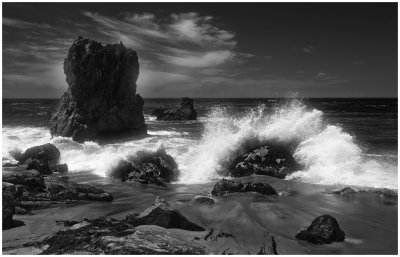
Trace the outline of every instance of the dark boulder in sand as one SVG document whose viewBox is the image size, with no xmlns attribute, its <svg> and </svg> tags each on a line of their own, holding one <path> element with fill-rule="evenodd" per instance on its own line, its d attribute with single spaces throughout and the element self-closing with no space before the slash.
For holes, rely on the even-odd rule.
<svg viewBox="0 0 400 257">
<path fill-rule="evenodd" d="M 340 242 L 344 241 L 345 237 L 344 231 L 340 228 L 338 223 L 336 219 L 329 215 L 322 215 L 313 220 L 312 224 L 306 229 L 300 230 L 296 235 L 296 239 L 304 240 L 314 244 L 328 244 L 332 242 Z"/>
<path fill-rule="evenodd" d="M 21 164 L 27 164 L 27 170 L 33 169 L 37 171 L 42 174 L 52 174 L 53 172 L 57 172 L 64 173 L 68 172 L 68 168 L 67 164 L 60 164 L 60 152 L 57 147 L 52 144 L 48 143 L 46 144 L 32 147 L 27 149 L 24 153 L 20 153 L 14 152 L 13 155 L 16 160 Z"/>
<path fill-rule="evenodd" d="M 157 120 L 196 120 L 197 118 L 197 114 L 193 104 L 193 99 L 185 97 L 184 97 L 180 103 L 174 107 L 170 109 L 166 110 L 158 109 L 154 111 L 153 110 L 153 115 L 157 115 Z"/>
<path fill-rule="evenodd" d="M 135 213 L 131 214 L 126 217 L 127 222 L 135 226 L 144 225 L 155 225 L 166 228 L 176 228 L 185 230 L 196 231 L 203 231 L 205 229 L 191 222 L 184 217 L 179 211 L 175 210 L 166 202 L 162 198 L 157 197 L 155 203 L 150 207 L 145 210 L 140 214 Z"/>
<path fill-rule="evenodd" d="M 143 114 L 143 106 L 144 102 L 141 96 L 136 93 L 136 83 L 139 73 L 139 64 L 136 52 L 125 47 L 123 43 L 103 46 L 100 42 L 78 37 L 73 43 L 64 62 L 64 71 L 69 88 L 64 94 L 55 113 L 50 121 L 50 130 L 52 135 L 57 135 L 74 138 L 73 140 L 81 142 L 87 140 L 107 140 L 125 136 L 145 135 L 147 131 Z"/>
<path fill-rule="evenodd" d="M 115 167 L 112 168 L 108 175 L 116 178 L 120 178 L 124 181 L 132 181 L 144 184 L 154 184 L 165 187 L 165 183 L 177 180 L 179 176 L 178 166 L 173 157 L 166 153 L 165 148 L 161 147 L 156 151 L 139 151 L 133 156 L 128 157 L 127 160 L 120 160 Z"/>
<path fill-rule="evenodd" d="M 273 187 L 268 184 L 264 183 L 248 183 L 244 184 L 239 182 L 230 180 L 222 179 L 214 185 L 214 187 L 211 193 L 213 195 L 218 196 L 222 196 L 226 194 L 235 193 L 254 192 L 266 195 L 277 195 L 276 191 Z"/>
<path fill-rule="evenodd" d="M 46 238 L 42 241 L 32 243 L 26 246 L 42 254 L 48 255 L 63 254 L 90 254 L 123 255 L 151 255 L 156 254 L 161 255 L 172 254 L 176 255 L 181 254 L 190 255 L 211 254 L 212 252 L 200 244 L 188 238 L 187 235 L 156 226 L 143 226 L 135 227 L 125 220 L 118 220 L 108 217 L 103 217 L 93 220 L 86 219 L 82 222 L 75 225 L 69 229 L 59 231 L 54 235 Z"/>
<path fill-rule="evenodd" d="M 289 174 L 295 171 L 299 168 L 299 165 L 294 158 L 291 152 L 291 146 L 275 142 L 268 142 L 265 146 L 257 148 L 235 158 L 228 168 L 230 176 L 237 177 L 247 176 L 252 174 L 272 176 L 278 178 L 285 178 Z"/>
</svg>

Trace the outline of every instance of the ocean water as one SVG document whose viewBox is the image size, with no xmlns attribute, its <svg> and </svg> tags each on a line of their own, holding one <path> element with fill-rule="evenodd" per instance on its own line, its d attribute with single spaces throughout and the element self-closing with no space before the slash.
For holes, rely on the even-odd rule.
<svg viewBox="0 0 400 257">
<path fill-rule="evenodd" d="M 144 112 L 149 136 L 140 140 L 132 140 L 128 139 L 104 145 L 89 141 L 82 143 L 73 142 L 70 138 L 50 137 L 48 122 L 58 103 L 58 99 L 3 99 L 3 113 L 2 154 L 3 162 L 15 162 L 9 152 L 23 150 L 29 147 L 49 142 L 54 144 L 60 149 L 62 162 L 66 162 L 71 172 L 88 172 L 104 177 L 117 161 L 144 149 L 155 149 L 163 146 L 177 161 L 181 174 L 178 184 L 198 184 L 211 182 L 221 177 L 219 171 L 225 162 L 252 144 L 260 144 L 270 139 L 293 143 L 297 145 L 294 155 L 297 160 L 304 165 L 304 169 L 295 172 L 287 179 L 315 184 L 332 185 L 350 185 L 363 187 L 390 188 L 397 188 L 398 151 L 397 146 L 397 99 L 205 99 L 194 99 L 195 107 L 198 113 L 198 121 L 156 121 L 151 113 L 154 109 L 171 107 L 178 103 L 181 99 L 145 99 Z"/>
</svg>

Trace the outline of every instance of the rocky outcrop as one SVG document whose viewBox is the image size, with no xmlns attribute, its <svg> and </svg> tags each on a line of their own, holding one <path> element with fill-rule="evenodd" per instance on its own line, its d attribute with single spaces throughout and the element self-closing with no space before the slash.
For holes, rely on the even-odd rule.
<svg viewBox="0 0 400 257">
<path fill-rule="evenodd" d="M 273 187 L 268 184 L 262 183 L 253 183 L 255 184 L 249 183 L 245 184 L 235 181 L 230 180 L 222 179 L 214 185 L 214 187 L 211 193 L 213 195 L 218 196 L 222 196 L 226 194 L 235 193 L 255 192 L 258 193 L 266 195 L 277 195 L 276 191 Z"/>
<path fill-rule="evenodd" d="M 254 149 L 234 159 L 228 167 L 229 175 L 235 177 L 239 177 L 251 175 L 251 174 L 264 175 L 280 178 L 285 178 L 289 174 L 295 171 L 299 168 L 299 164 L 295 160 L 292 155 L 290 146 L 284 145 L 277 142 L 270 142 L 262 147 Z"/>
<path fill-rule="evenodd" d="M 67 164 L 60 164 L 60 151 L 52 144 L 48 143 L 46 144 L 32 147 L 27 149 L 24 153 L 16 152 L 13 153 L 13 157 L 17 160 L 19 164 L 27 164 L 27 170 L 33 169 L 37 171 L 42 174 L 51 174 L 54 172 L 64 173 L 68 172 L 68 168 Z"/>
<path fill-rule="evenodd" d="M 328 244 L 332 242 L 340 242 L 344 241 L 345 237 L 345 233 L 341 229 L 336 219 L 329 215 L 322 215 L 313 220 L 312 224 L 308 228 L 300 230 L 296 235 L 296 239 L 304 240 L 314 244 Z"/>
<path fill-rule="evenodd" d="M 78 37 L 74 42 L 68 52 L 68 56 L 64 61 L 64 71 L 69 88 L 64 94 L 55 113 L 50 121 L 50 130 L 52 135 L 71 137 L 76 141 L 95 140 L 106 140 L 124 136 L 145 135 L 147 131 L 143 115 L 143 100 L 140 95 L 136 94 L 136 83 L 139 73 L 139 64 L 136 52 L 126 48 L 123 44 L 105 45 L 95 41 Z"/>
<path fill-rule="evenodd" d="M 39 174 L 26 174 L 22 175 L 3 175 L 3 197 L 5 192 L 10 192 L 14 206 L 24 209 L 27 214 L 32 210 L 47 208 L 59 204 L 63 204 L 72 201 L 104 201 L 108 202 L 113 200 L 112 195 L 103 190 L 89 185 L 76 183 L 68 180 L 68 177 L 55 177 L 49 176 L 45 177 Z M 6 184 L 8 187 L 4 188 Z"/>
<path fill-rule="evenodd" d="M 175 210 L 166 202 L 162 198 L 157 197 L 156 201 L 152 206 L 145 210 L 140 214 L 135 213 L 131 214 L 126 217 L 127 222 L 135 226 L 144 225 L 155 225 L 166 228 L 176 228 L 185 230 L 198 231 L 203 231 L 205 229 L 191 222 L 184 217 L 179 211 Z"/>
<path fill-rule="evenodd" d="M 7 183 L 3 182 L 2 187 L 2 229 L 8 229 L 13 227 L 13 216 L 15 213 L 15 207 L 13 201 L 16 190 L 14 185 Z"/>
<path fill-rule="evenodd" d="M 172 108 L 167 110 L 158 109 L 154 111 L 153 110 L 153 115 L 157 116 L 157 120 L 196 120 L 197 118 L 197 114 L 193 104 L 193 99 L 185 97 L 186 98 L 182 98 L 182 100 L 179 104 Z"/>
<path fill-rule="evenodd" d="M 153 226 L 143 226 L 135 227 L 124 219 L 119 221 L 109 217 L 103 217 L 93 220 L 85 219 L 83 222 L 76 224 L 70 229 L 60 231 L 42 241 L 28 245 L 32 251 L 47 255 L 62 254 L 90 254 L 137 255 L 142 254 L 146 255 L 155 254 L 161 255 L 170 254 L 186 254 L 184 255 L 210 254 L 211 252 L 197 242 L 179 234 L 161 227 Z"/>
<path fill-rule="evenodd" d="M 155 184 L 166 188 L 165 182 L 166 183 L 177 180 L 179 175 L 178 166 L 172 156 L 168 155 L 163 147 L 161 147 L 156 151 L 139 151 L 133 156 L 128 157 L 127 160 L 120 160 L 115 167 L 112 168 L 108 174 L 110 177 L 119 178 L 125 182 L 137 182 L 143 184 Z"/>
</svg>

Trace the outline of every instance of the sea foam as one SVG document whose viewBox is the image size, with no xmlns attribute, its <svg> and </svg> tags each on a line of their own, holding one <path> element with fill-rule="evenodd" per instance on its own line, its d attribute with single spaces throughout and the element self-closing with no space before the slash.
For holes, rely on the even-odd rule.
<svg viewBox="0 0 400 257">
<path fill-rule="evenodd" d="M 340 125 L 327 124 L 322 111 L 309 108 L 298 100 L 292 100 L 280 105 L 269 107 L 262 105 L 251 109 L 241 114 L 233 114 L 228 107 L 215 107 L 200 121 L 204 123 L 204 130 L 201 139 L 195 139 L 187 136 L 190 132 L 160 130 L 156 131 L 149 131 L 150 136 L 143 139 L 113 144 L 101 145 L 94 142 L 79 143 L 63 137 L 51 137 L 48 129 L 44 127 L 3 127 L 3 162 L 16 162 L 9 153 L 13 151 L 23 151 L 29 147 L 50 142 L 56 145 L 61 151 L 61 161 L 68 164 L 70 172 L 76 172 L 82 170 L 89 170 L 101 176 L 105 176 L 108 170 L 120 160 L 141 150 L 156 150 L 162 145 L 177 161 L 181 174 L 179 183 L 204 183 L 223 177 L 221 171 L 226 164 L 237 155 L 245 152 L 252 148 L 259 146 L 272 139 L 295 145 L 294 158 L 303 165 L 305 169 L 294 172 L 288 179 L 298 180 L 311 183 L 397 188 L 397 158 L 392 158 L 392 163 L 385 158 L 363 154 L 362 150 L 355 142 L 355 138 L 344 130 Z"/>
<path fill-rule="evenodd" d="M 354 137 L 347 133 L 338 125 L 326 124 L 323 118 L 323 112 L 315 109 L 310 109 L 298 100 L 293 100 L 269 110 L 262 105 L 239 116 L 232 116 L 228 114 L 227 109 L 216 108 L 211 111 L 206 120 L 204 136 L 196 149 L 192 149 L 190 154 L 182 166 L 182 181 L 188 183 L 198 183 L 212 180 L 221 176 L 217 173 L 231 158 L 249 148 L 259 146 L 272 139 L 287 143 L 293 143 L 297 146 L 293 155 L 298 162 L 304 165 L 305 169 L 294 172 L 288 179 L 300 180 L 305 182 L 321 184 L 352 185 L 356 186 L 397 188 L 397 165 L 393 163 L 381 162 L 368 158 L 354 141 Z"/>
</svg>

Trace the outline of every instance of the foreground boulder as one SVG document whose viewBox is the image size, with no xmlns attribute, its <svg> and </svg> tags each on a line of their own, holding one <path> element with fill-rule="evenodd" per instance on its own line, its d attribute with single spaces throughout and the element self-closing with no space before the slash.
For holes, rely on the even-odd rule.
<svg viewBox="0 0 400 257">
<path fill-rule="evenodd" d="M 42 174 L 52 174 L 53 172 L 57 172 L 64 173 L 68 172 L 68 168 L 67 164 L 60 164 L 60 151 L 52 144 L 48 143 L 46 144 L 32 147 L 27 149 L 24 153 L 16 152 L 12 153 L 13 157 L 17 160 L 19 164 L 27 164 L 27 170 L 33 169 L 37 171 Z"/>
<path fill-rule="evenodd" d="M 114 166 L 108 175 L 112 177 L 119 178 L 123 181 L 131 181 L 138 182 L 142 184 L 155 184 L 161 186 L 166 187 L 165 183 L 177 180 L 179 176 L 178 166 L 172 156 L 168 155 L 163 147 L 161 147 L 156 151 L 139 151 L 133 156 L 128 157 L 127 160 L 120 160 L 115 167 Z"/>
<path fill-rule="evenodd" d="M 276 191 L 273 187 L 268 184 L 262 183 L 248 183 L 244 184 L 239 182 L 230 180 L 222 179 L 214 185 L 214 187 L 211 193 L 213 195 L 218 196 L 222 196 L 226 194 L 235 193 L 254 192 L 266 195 L 277 195 Z"/>
<path fill-rule="evenodd" d="M 182 98 L 182 100 L 179 104 L 172 108 L 167 110 L 158 109 L 154 111 L 153 110 L 153 115 L 157 116 L 157 120 L 196 120 L 197 118 L 197 114 L 193 104 L 193 99 L 185 97 L 186 98 Z"/>
<path fill-rule="evenodd" d="M 47 208 L 55 205 L 56 204 L 62 204 L 71 201 L 104 201 L 108 202 L 113 200 L 112 195 L 101 189 L 88 185 L 75 183 L 71 181 L 66 177 L 45 177 L 39 174 L 26 174 L 22 175 L 3 175 L 3 194 L 9 192 L 12 194 L 12 199 L 14 206 L 22 208 L 27 214 L 32 210 Z"/>
<path fill-rule="evenodd" d="M 166 202 L 162 199 L 158 197 L 153 205 L 139 214 L 134 213 L 127 216 L 126 218 L 127 222 L 135 226 L 144 225 L 155 225 L 166 228 L 176 228 L 185 230 L 196 231 L 203 231 L 205 229 L 191 222 L 184 217 L 181 213 L 174 209 Z"/>
<path fill-rule="evenodd" d="M 139 64 L 136 52 L 126 48 L 123 44 L 105 45 L 95 41 L 78 37 L 74 42 L 68 52 L 68 56 L 64 61 L 64 71 L 69 88 L 64 94 L 55 113 L 50 121 L 50 130 L 52 135 L 71 137 L 76 141 L 111 139 L 122 136 L 145 135 L 147 131 L 143 114 L 143 100 L 140 95 L 136 93 L 136 83 L 139 73 Z"/>
<path fill-rule="evenodd" d="M 299 168 L 299 164 L 297 163 L 292 155 L 290 146 L 281 144 L 277 142 L 270 142 L 262 147 L 254 149 L 234 159 L 228 167 L 229 175 L 237 177 L 247 176 L 253 174 L 270 176 L 283 179 L 289 174 L 295 171 Z"/>
<path fill-rule="evenodd" d="M 212 253 L 193 240 L 189 240 L 187 237 L 157 226 L 143 226 L 135 227 L 125 220 L 119 221 L 109 217 L 103 217 L 93 220 L 85 219 L 83 222 L 76 224 L 70 229 L 60 231 L 42 241 L 27 245 L 32 252 L 32 248 L 36 252 L 47 255 L 62 254 L 102 254 L 123 255 L 156 254 L 160 255 L 171 254 L 185 254 L 189 255 L 206 254 Z"/>
<path fill-rule="evenodd" d="M 345 233 L 341 230 L 337 221 L 335 218 L 329 215 L 323 215 L 318 217 L 317 217 L 307 229 L 303 229 L 299 231 L 296 235 L 296 239 L 304 240 L 314 244 L 328 244 L 332 242 L 340 242 L 344 241 L 345 237 Z"/>
</svg>

